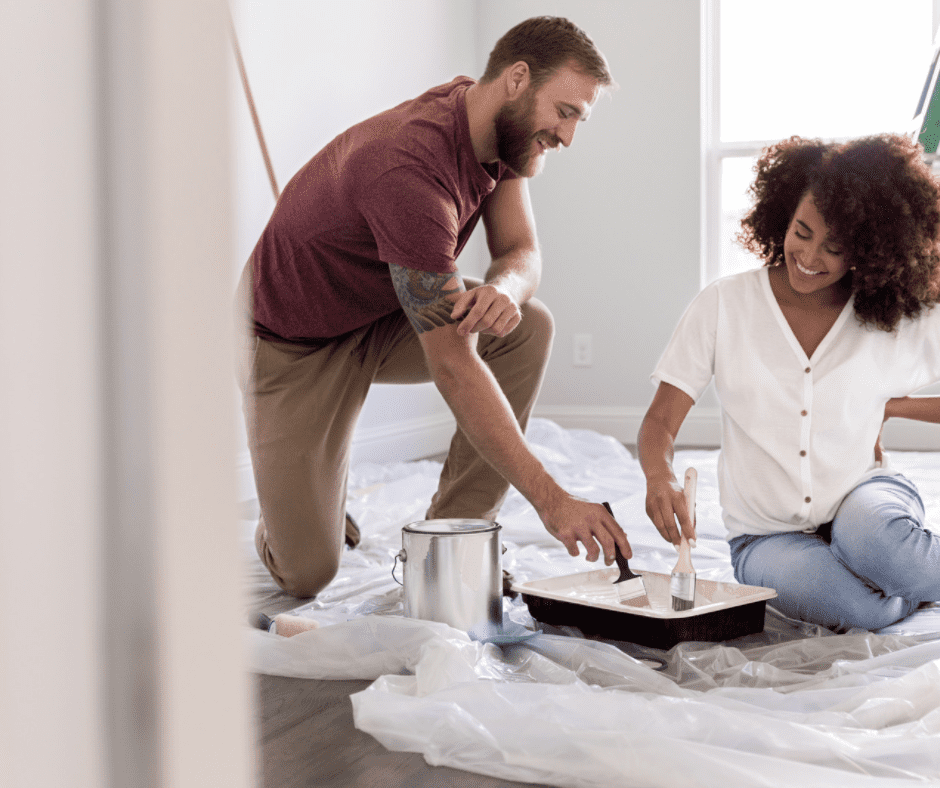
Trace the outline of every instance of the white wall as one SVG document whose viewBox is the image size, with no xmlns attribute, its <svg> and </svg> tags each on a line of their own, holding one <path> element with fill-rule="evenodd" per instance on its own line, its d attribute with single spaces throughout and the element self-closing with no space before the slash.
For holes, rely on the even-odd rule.
<svg viewBox="0 0 940 788">
<path fill-rule="evenodd" d="M 700 52 L 701 40 L 699 3 L 686 0 L 634 0 L 628 3 L 605 0 L 558 0 L 534 3 L 523 0 L 482 0 L 480 43 L 494 41 L 514 24 L 535 13 L 566 16 L 586 30 L 606 56 L 619 89 L 597 103 L 589 121 L 580 127 L 572 147 L 549 157 L 543 173 L 530 183 L 545 269 L 539 295 L 554 312 L 557 333 L 553 357 L 535 412 L 565 425 L 598 429 L 631 444 L 654 390 L 647 379 L 685 306 L 698 291 L 700 278 Z M 579 367 L 573 365 L 573 336 L 585 333 L 593 337 L 593 366 Z"/>
</svg>

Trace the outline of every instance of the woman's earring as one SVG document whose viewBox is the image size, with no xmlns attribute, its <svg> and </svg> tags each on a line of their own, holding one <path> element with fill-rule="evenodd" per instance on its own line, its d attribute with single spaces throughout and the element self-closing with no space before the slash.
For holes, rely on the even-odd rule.
<svg viewBox="0 0 940 788">
<path fill-rule="evenodd" d="M 855 271 L 856 270 L 856 266 L 851 266 L 849 270 L 851 271 Z"/>
</svg>

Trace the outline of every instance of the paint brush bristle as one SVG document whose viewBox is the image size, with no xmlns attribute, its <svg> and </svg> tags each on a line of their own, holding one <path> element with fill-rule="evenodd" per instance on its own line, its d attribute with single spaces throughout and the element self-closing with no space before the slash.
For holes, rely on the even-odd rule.
<svg viewBox="0 0 940 788">
<path fill-rule="evenodd" d="M 614 582 L 618 593 L 618 597 L 621 602 L 637 598 L 646 594 L 645 583 L 641 575 L 634 573 L 629 567 L 628 561 L 618 546 L 615 542 L 615 556 L 617 565 L 620 570 L 620 575 Z M 608 502 L 602 504 L 613 517 L 613 512 Z"/>
</svg>

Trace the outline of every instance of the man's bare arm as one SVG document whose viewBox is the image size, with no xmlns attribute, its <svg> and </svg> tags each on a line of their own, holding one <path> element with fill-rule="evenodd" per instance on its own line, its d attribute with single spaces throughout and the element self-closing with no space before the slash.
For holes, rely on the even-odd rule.
<svg viewBox="0 0 940 788">
<path fill-rule="evenodd" d="M 454 303 L 453 316 L 462 321 L 458 331 L 463 334 L 482 333 L 505 336 L 517 326 L 521 319 L 520 307 L 535 295 L 541 277 L 541 258 L 536 236 L 534 219 L 525 178 L 500 182 L 484 205 L 483 218 L 488 246 L 492 261 L 484 277 L 485 285 L 463 293 Z"/>
<path fill-rule="evenodd" d="M 400 302 L 409 320 L 419 335 L 436 327 L 452 324 L 458 322 L 451 315 L 453 301 L 458 294 L 465 291 L 462 281 L 452 274 L 438 274 L 410 269 L 394 264 L 389 264 L 392 282 Z"/>
<path fill-rule="evenodd" d="M 489 368 L 476 353 L 476 334 L 458 334 L 458 324 L 449 314 L 450 301 L 466 290 L 458 275 L 421 272 L 391 264 L 392 280 L 403 308 L 419 337 L 433 380 L 455 416 L 457 423 L 480 454 L 532 504 L 549 533 L 563 543 L 571 555 L 578 555 L 578 541 L 585 546 L 588 560 L 595 561 L 602 550 L 608 564 L 614 560 L 614 543 L 618 543 L 626 556 L 633 554 L 622 529 L 600 504 L 589 503 L 572 497 L 559 486 L 529 449 L 510 405 Z"/>
</svg>

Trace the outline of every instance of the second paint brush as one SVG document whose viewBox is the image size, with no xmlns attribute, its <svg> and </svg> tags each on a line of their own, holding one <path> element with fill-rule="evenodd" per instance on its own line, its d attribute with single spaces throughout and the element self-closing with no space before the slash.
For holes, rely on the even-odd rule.
<svg viewBox="0 0 940 788">
<path fill-rule="evenodd" d="M 680 532 L 681 539 L 679 549 L 679 558 L 672 572 L 670 582 L 670 589 L 673 611 L 683 611 L 693 608 L 695 603 L 696 575 L 691 560 L 691 546 L 685 535 Z M 697 479 L 697 472 L 693 467 L 686 470 L 684 492 L 690 517 L 694 527 L 695 521 L 695 503 Z"/>
</svg>

